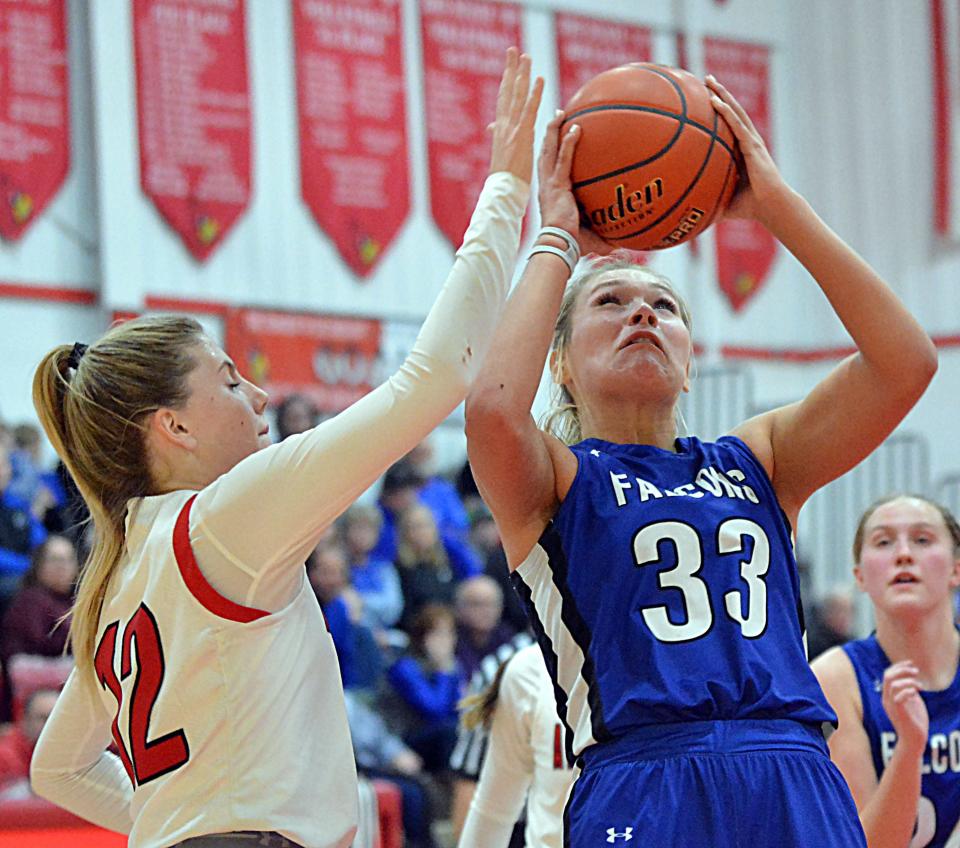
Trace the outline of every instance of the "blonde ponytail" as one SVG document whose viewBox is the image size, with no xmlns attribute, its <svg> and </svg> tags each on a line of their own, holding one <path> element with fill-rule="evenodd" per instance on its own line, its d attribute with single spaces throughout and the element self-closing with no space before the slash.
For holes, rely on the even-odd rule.
<svg viewBox="0 0 960 848">
<path fill-rule="evenodd" d="M 507 666 L 515 654 L 509 657 L 499 665 L 492 681 L 485 689 L 478 693 L 464 697 L 458 704 L 458 708 L 461 712 L 460 717 L 461 724 L 466 730 L 471 731 L 479 727 L 490 728 L 498 699 L 503 677 Z"/>
<path fill-rule="evenodd" d="M 80 669 L 93 669 L 96 636 L 108 586 L 124 551 L 126 510 L 129 500 L 150 494 L 153 486 L 144 435 L 146 418 L 161 406 L 178 407 L 188 397 L 187 378 L 195 365 L 191 352 L 204 333 L 197 321 L 172 315 L 136 319 L 113 327 L 91 347 L 62 345 L 49 352 L 38 365 L 33 380 L 33 403 L 47 437 L 74 480 L 89 509 L 94 526 L 94 543 L 81 571 L 69 632 L 69 643 Z"/>
</svg>

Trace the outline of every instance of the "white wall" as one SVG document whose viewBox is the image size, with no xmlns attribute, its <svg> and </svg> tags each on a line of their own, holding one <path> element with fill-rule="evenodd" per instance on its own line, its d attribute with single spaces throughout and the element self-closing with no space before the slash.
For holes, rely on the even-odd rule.
<svg viewBox="0 0 960 848">
<path fill-rule="evenodd" d="M 13 424 L 35 419 L 31 399 L 31 387 L 34 369 L 42 357 L 53 347 L 59 344 L 91 340 L 101 333 L 107 325 L 107 317 L 101 309 L 89 306 L 14 299 L 0 300 L 0 368 L 0 420 Z"/>
</svg>

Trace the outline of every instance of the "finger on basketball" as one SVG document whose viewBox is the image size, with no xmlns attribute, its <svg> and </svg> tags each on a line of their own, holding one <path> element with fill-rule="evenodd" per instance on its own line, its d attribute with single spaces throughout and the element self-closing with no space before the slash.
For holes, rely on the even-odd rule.
<svg viewBox="0 0 960 848">
<path fill-rule="evenodd" d="M 712 75 L 707 75 L 706 80 L 707 86 L 716 93 L 720 99 L 736 116 L 744 126 L 748 130 L 752 133 L 759 135 L 749 115 L 729 90 Z"/>
<path fill-rule="evenodd" d="M 755 141 L 747 126 L 732 106 L 714 93 L 711 97 L 711 103 L 733 133 L 742 151 Z"/>
<path fill-rule="evenodd" d="M 580 127 L 574 124 L 569 127 L 560 144 L 556 167 L 557 174 L 562 177 L 565 182 L 569 182 L 569 178 L 572 161 L 577 142 L 580 136 Z"/>
<path fill-rule="evenodd" d="M 552 170 L 554 164 L 556 159 L 559 146 L 559 127 L 558 120 L 556 117 L 547 127 L 541 146 L 540 162 L 546 168 Z"/>
</svg>

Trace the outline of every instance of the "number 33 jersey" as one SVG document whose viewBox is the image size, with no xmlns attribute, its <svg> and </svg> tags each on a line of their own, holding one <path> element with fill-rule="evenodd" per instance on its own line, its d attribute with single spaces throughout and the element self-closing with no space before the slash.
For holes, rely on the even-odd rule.
<svg viewBox="0 0 960 848">
<path fill-rule="evenodd" d="M 559 712 L 573 732 L 574 753 L 644 725 L 684 721 L 781 718 L 817 723 L 836 719 L 807 663 L 797 572 L 789 526 L 763 467 L 742 440 L 728 436 L 710 444 L 691 437 L 676 440 L 677 452 L 646 445 L 623 445 L 589 439 L 571 447 L 578 460 L 578 470 L 568 494 L 532 551 L 511 577 L 526 604 L 556 687 Z"/>
</svg>

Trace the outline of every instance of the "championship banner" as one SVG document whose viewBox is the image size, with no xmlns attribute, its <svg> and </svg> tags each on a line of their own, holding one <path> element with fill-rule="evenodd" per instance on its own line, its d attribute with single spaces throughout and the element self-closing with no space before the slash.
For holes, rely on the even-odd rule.
<svg viewBox="0 0 960 848">
<path fill-rule="evenodd" d="M 300 148 L 301 194 L 321 228 L 330 236 L 347 265 L 360 277 L 369 275 L 406 220 L 409 210 L 408 156 L 402 49 L 401 0 L 292 0 Z"/>
<path fill-rule="evenodd" d="M 246 209 L 251 193 L 251 114 L 247 72 L 244 0 L 133 0 L 133 14 L 141 178 L 141 187 L 197 260 L 206 260 Z"/>
<path fill-rule="evenodd" d="M 557 13 L 555 17 L 560 98 L 561 104 L 566 104 L 583 84 L 605 70 L 630 62 L 648 62 L 652 60 L 652 33 L 649 28 L 625 23 L 597 19 L 565 13 Z"/>
<path fill-rule="evenodd" d="M 714 225 L 719 285 L 735 311 L 741 310 L 766 282 L 777 251 L 777 241 L 759 222 L 743 220 L 722 220 Z M 769 49 L 765 46 L 707 37 L 704 41 L 704 64 L 707 72 L 712 74 L 730 90 L 747 112 L 769 147 L 771 126 Z"/>
<path fill-rule="evenodd" d="M 242 308 L 230 311 L 226 319 L 225 348 L 243 374 L 270 394 L 272 404 L 294 393 L 307 395 L 324 415 L 340 412 L 382 382 L 382 366 L 380 360 L 381 322 L 377 320 Z"/>
<path fill-rule="evenodd" d="M 65 0 L 3 0 L 0 4 L 0 238 L 17 240 L 60 189 L 69 167 L 69 83 L 66 50 L 66 19 Z"/>
<path fill-rule="evenodd" d="M 960 240 L 960 0 L 931 0 L 931 17 L 933 54 L 932 63 L 933 68 L 935 195 L 935 225 L 938 233 L 953 240 Z"/>
<path fill-rule="evenodd" d="M 455 248 L 460 245 L 489 168 L 490 136 L 485 127 L 494 120 L 497 94 L 507 47 L 521 45 L 521 10 L 516 4 L 473 0 L 421 0 L 422 41 L 432 216 L 438 228 Z"/>
</svg>

